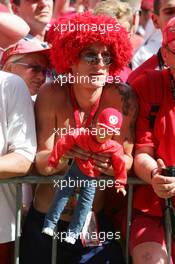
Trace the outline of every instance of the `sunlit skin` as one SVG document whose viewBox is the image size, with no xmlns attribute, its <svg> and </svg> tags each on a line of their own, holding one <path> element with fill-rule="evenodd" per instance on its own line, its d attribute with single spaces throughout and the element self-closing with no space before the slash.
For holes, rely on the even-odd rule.
<svg viewBox="0 0 175 264">
<path fill-rule="evenodd" d="M 97 133 L 96 138 L 97 142 L 101 143 L 101 144 L 105 142 L 110 139 L 112 139 L 113 135 L 113 132 L 106 128 L 102 127 L 98 125 L 96 127 L 97 131 L 96 129 Z"/>
<path fill-rule="evenodd" d="M 153 17 L 154 25 L 158 28 L 160 28 L 162 30 L 165 25 L 171 18 L 175 16 L 175 0 L 161 0 L 161 4 L 160 8 L 159 15 L 155 15 L 154 13 Z"/>
<path fill-rule="evenodd" d="M 48 62 L 47 58 L 43 55 L 34 53 L 29 53 L 31 54 L 28 54 L 23 57 L 15 63 L 11 62 L 9 64 L 6 68 L 6 71 L 19 75 L 26 83 L 29 89 L 31 95 L 35 95 L 38 93 L 39 89 L 44 82 L 45 82 L 46 76 L 41 72 L 37 73 L 32 71 L 34 70 L 30 69 L 32 68 L 28 68 L 25 66 L 17 63 L 24 63 L 36 65 L 36 64 L 46 68 L 48 67 Z M 8 64 L 8 63 L 9 62 L 5 63 Z"/>
<path fill-rule="evenodd" d="M 85 89 L 95 89 L 103 87 L 105 78 L 109 75 L 109 66 L 103 65 L 105 64 L 101 61 L 97 65 L 93 65 L 81 59 L 81 54 L 82 56 L 85 54 L 91 52 L 97 54 L 98 54 L 98 58 L 102 60 L 102 55 L 105 54 L 110 55 L 110 52 L 107 47 L 98 43 L 95 44 L 90 46 L 84 49 L 80 55 L 80 58 L 77 63 L 72 66 L 72 73 L 75 77 L 76 76 L 78 72 L 78 76 L 87 77 L 86 79 L 82 79 L 81 83 L 76 83 L 76 87 L 80 86 Z"/>
<path fill-rule="evenodd" d="M 52 16 L 53 8 L 53 1 L 51 0 L 20 0 L 20 4 L 19 6 L 12 3 L 12 6 L 13 12 L 22 18 L 27 22 L 30 27 L 30 33 L 31 35 L 39 37 L 40 39 L 42 34 L 44 39 L 45 30 L 45 26 L 50 22 Z"/>
</svg>

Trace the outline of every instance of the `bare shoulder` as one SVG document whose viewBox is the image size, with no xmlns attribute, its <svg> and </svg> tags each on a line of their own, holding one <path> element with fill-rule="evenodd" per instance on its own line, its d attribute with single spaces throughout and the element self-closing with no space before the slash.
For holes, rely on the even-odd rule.
<svg viewBox="0 0 175 264">
<path fill-rule="evenodd" d="M 42 86 L 38 95 L 37 98 L 35 105 L 35 112 L 36 122 L 38 141 L 38 146 L 42 146 L 42 148 L 46 148 L 46 144 L 47 145 L 47 149 L 51 149 L 53 148 L 54 140 L 54 136 L 53 132 L 55 127 L 57 127 L 57 113 L 59 113 L 61 109 L 65 109 L 65 103 L 67 99 L 66 93 L 66 89 L 64 89 L 53 83 L 47 83 Z"/>
<path fill-rule="evenodd" d="M 36 104 L 36 108 L 39 107 L 44 106 L 44 108 L 49 108 L 50 110 L 56 107 L 63 105 L 64 101 L 66 98 L 66 89 L 63 89 L 65 88 L 58 85 L 59 84 L 54 84 L 52 81 L 51 83 L 47 83 L 45 84 L 41 87 L 37 97 Z"/>
<path fill-rule="evenodd" d="M 121 83 L 120 84 L 112 85 L 111 90 L 113 96 L 117 96 L 118 98 L 118 100 L 120 100 L 122 112 L 124 116 L 128 116 L 133 114 L 131 113 L 134 112 L 136 113 L 138 108 L 138 104 L 135 92 L 134 91 L 130 85 Z"/>
<path fill-rule="evenodd" d="M 122 112 L 123 116 L 123 122 L 121 130 L 121 138 L 122 142 L 128 142 L 133 143 L 135 138 L 135 128 L 136 120 L 138 112 L 138 105 L 137 98 L 134 91 L 130 86 L 126 84 L 121 83 L 119 84 L 115 84 L 107 86 L 107 93 L 108 100 L 110 100 L 112 104 L 113 105 L 114 105 Z"/>
</svg>

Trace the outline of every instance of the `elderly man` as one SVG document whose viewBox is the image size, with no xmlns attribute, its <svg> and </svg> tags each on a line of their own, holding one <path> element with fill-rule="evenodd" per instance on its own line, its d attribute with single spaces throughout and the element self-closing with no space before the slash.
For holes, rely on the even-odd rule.
<svg viewBox="0 0 175 264">
<path fill-rule="evenodd" d="M 28 173 L 35 156 L 36 148 L 36 140 L 33 107 L 29 93 L 24 81 L 17 76 L 0 71 L 0 127 L 1 134 L 0 141 L 0 178 L 9 178 L 17 176 L 24 175 Z M 15 186 L 12 184 L 1 184 L 0 188 L 0 254 L 1 264 L 9 264 L 13 263 L 13 253 L 15 233 L 15 212 L 16 208 L 15 199 L 16 199 L 15 192 Z M 5 46 L 9 44 L 10 36 L 13 32 L 11 42 L 13 43 L 14 39 L 16 40 L 22 36 L 28 29 L 24 23 L 22 28 L 17 31 L 12 24 L 8 23 L 8 20 L 2 22 L 0 17 L 0 46 Z M 9 14 L 5 17 L 11 18 L 10 23 L 12 21 L 23 22 L 21 19 Z M 10 30 L 7 32 L 8 27 Z M 6 31 L 4 35 L 4 31 Z"/>
</svg>

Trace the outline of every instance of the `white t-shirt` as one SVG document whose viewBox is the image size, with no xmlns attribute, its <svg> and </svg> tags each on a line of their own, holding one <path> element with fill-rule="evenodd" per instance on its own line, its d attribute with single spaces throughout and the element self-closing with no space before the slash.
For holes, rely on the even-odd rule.
<svg viewBox="0 0 175 264">
<path fill-rule="evenodd" d="M 132 69 L 134 70 L 147 60 L 154 54 L 156 54 L 161 46 L 162 42 L 162 34 L 160 30 L 155 28 L 153 24 L 151 18 L 147 24 L 146 34 L 144 40 L 144 42 L 140 48 L 136 51 L 132 60 Z"/>
<path fill-rule="evenodd" d="M 36 138 L 34 116 L 33 110 L 33 106 L 29 92 L 25 83 L 19 76 L 4 72 L 0 70 L 0 157 L 8 153 L 13 152 L 18 153 L 24 156 L 31 161 L 33 161 L 35 156 L 36 150 Z M 3 243 L 15 240 L 15 222 L 16 200 L 16 189 L 14 184 L 0 184 L 0 243 Z"/>
</svg>

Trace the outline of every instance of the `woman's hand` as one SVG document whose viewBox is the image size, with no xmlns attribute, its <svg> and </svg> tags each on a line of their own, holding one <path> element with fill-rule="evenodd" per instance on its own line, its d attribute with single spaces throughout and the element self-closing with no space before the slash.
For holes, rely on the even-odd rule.
<svg viewBox="0 0 175 264">
<path fill-rule="evenodd" d="M 162 175 L 161 176 L 161 172 L 162 168 L 165 168 L 165 164 L 164 164 L 163 160 L 159 159 L 157 161 L 157 172 L 155 169 L 155 173 L 153 175 L 151 183 L 155 193 L 161 198 L 170 198 L 174 196 L 175 194 L 175 177 L 169 177 Z"/>
</svg>

